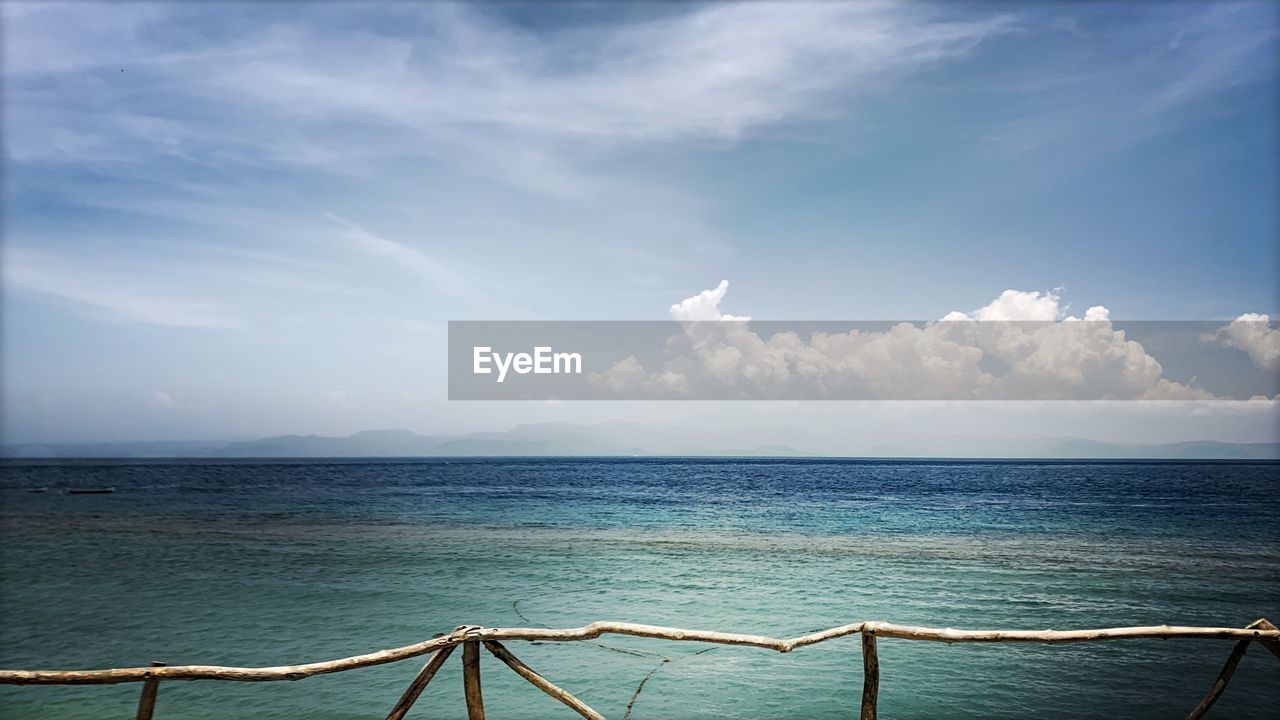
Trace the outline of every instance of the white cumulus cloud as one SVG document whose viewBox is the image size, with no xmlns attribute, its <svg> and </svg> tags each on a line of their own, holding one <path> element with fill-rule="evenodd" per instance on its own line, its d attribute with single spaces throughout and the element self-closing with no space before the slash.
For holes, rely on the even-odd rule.
<svg viewBox="0 0 1280 720">
<path fill-rule="evenodd" d="M 672 305 L 669 309 L 672 319 L 682 321 L 744 321 L 749 320 L 750 316 L 737 316 L 721 313 L 719 306 L 726 294 L 729 286 L 729 281 L 722 279 L 716 288 L 703 291 L 691 297 Z"/>
<path fill-rule="evenodd" d="M 1081 318 L 1066 315 L 1067 307 L 1062 304 L 1060 289 L 1045 291 L 1027 291 L 1008 289 L 987 305 L 971 312 L 952 311 L 943 317 L 943 321 L 1031 321 L 1050 322 L 1059 320 L 1076 321 Z M 1110 310 L 1103 305 L 1089 307 L 1083 319 L 1087 321 L 1109 321 Z"/>
<path fill-rule="evenodd" d="M 1110 321 L 1108 308 L 1090 306 L 1083 319 L 1067 315 L 1058 291 L 1045 292 L 1008 290 L 987 305 L 970 313 L 951 312 L 941 322 L 907 323 L 834 332 L 816 330 L 805 334 L 788 327 L 773 328 L 767 323 L 702 323 L 693 321 L 748 320 L 720 312 L 728 281 L 670 306 L 671 318 L 688 322 L 682 333 L 668 340 L 661 368 L 647 369 L 630 356 L 595 378 L 596 385 L 625 397 L 678 397 L 760 399 L 1163 399 L 1203 400 L 1215 397 L 1208 391 L 1164 378 L 1161 363 Z"/>
<path fill-rule="evenodd" d="M 1257 367 L 1267 370 L 1280 370 L 1280 329 L 1271 325 L 1269 315 L 1256 313 L 1245 313 L 1205 338 L 1208 341 L 1216 341 L 1227 347 L 1237 348 L 1246 352 Z"/>
</svg>

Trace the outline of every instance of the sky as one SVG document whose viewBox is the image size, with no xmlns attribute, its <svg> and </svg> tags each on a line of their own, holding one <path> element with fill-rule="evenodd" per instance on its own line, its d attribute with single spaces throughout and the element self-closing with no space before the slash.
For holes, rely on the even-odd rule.
<svg viewBox="0 0 1280 720">
<path fill-rule="evenodd" d="M 1029 303 L 1052 296 L 1056 318 L 1098 306 L 1126 320 L 1231 320 L 1249 312 L 1280 318 L 1280 60 L 1280 21 L 1275 3 L 840 3 L 634 4 L 260 3 L 5 3 L 2 10 L 3 204 L 0 438 L 7 442 L 238 438 L 284 433 L 344 434 L 373 427 L 456 433 L 528 422 L 634 420 L 670 425 L 842 427 L 892 437 L 929 425 L 941 433 L 1060 434 L 1148 442 L 1206 439 L 1261 441 L 1280 439 L 1276 403 L 901 403 L 449 403 L 445 397 L 447 320 L 652 320 L 672 318 L 672 306 L 722 288 L 719 312 L 762 320 L 932 319 L 989 308 L 1011 291 Z"/>
</svg>

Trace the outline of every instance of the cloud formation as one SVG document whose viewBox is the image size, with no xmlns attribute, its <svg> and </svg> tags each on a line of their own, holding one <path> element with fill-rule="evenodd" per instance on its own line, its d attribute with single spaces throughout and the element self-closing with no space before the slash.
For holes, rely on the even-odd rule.
<svg viewBox="0 0 1280 720">
<path fill-rule="evenodd" d="M 959 19 L 929 8 L 880 3 L 712 4 L 642 20 L 543 33 L 525 31 L 473 6 L 438 3 L 391 4 L 380 8 L 392 22 L 368 27 L 365 6 L 329 2 L 287 21 L 269 14 L 263 23 L 230 29 L 213 24 L 198 46 L 175 51 L 168 37 L 211 14 L 207 8 L 163 5 L 76 6 L 52 3 L 5 3 L 7 98 L 22 108 L 8 129 L 10 157 L 21 162 L 48 161 L 137 162 L 139 158 L 219 156 L 225 161 L 350 169 L 406 154 L 461 164 L 529 189 L 559 194 L 585 191 L 583 172 L 597 154 L 649 143 L 732 143 L 761 128 L 826 116 L 834 94 L 848 99 L 876 91 L 895 78 L 968 54 L 980 43 L 1013 29 L 1007 13 Z M 139 109 L 128 99 L 143 91 L 166 103 Z M 429 27 L 429 33 L 398 32 L 401 27 Z M 176 117 L 177 108 L 206 109 Z"/>
<path fill-rule="evenodd" d="M 772 333 L 718 310 L 729 285 L 723 280 L 715 289 L 704 291 L 670 307 L 673 319 L 688 321 L 682 334 L 668 340 L 661 369 L 646 370 L 633 355 L 593 379 L 597 386 L 628 397 L 680 397 L 758 399 L 841 399 L 1060 400 L 1115 399 L 1206 400 L 1215 397 L 1203 389 L 1166 379 L 1160 362 L 1110 321 L 1106 307 L 1091 306 L 1083 319 L 1067 315 L 1058 292 L 1006 291 L 991 303 L 971 313 L 952 312 L 942 320 L 920 324 L 905 322 L 880 328 L 857 328 L 844 332 L 814 331 L 806 335 L 784 328 Z"/>
<path fill-rule="evenodd" d="M 240 325 L 240 321 L 215 304 L 191 299 L 181 289 L 164 287 L 164 278 L 123 278 L 102 267 L 87 268 L 63 258 L 13 245 L 6 241 L 0 275 L 4 289 L 18 289 L 66 304 L 80 313 L 92 317 L 99 317 L 115 322 L 128 322 L 176 328 L 232 328 Z"/>
<path fill-rule="evenodd" d="M 173 409 L 177 404 L 173 396 L 166 392 L 159 390 L 153 390 L 147 398 L 145 405 L 150 408 L 161 409 Z"/>
<path fill-rule="evenodd" d="M 1272 325 L 1268 315 L 1256 313 L 1244 313 L 1230 323 L 1204 338 L 1208 342 L 1216 341 L 1225 346 L 1239 349 L 1245 351 L 1256 366 L 1265 370 L 1280 370 L 1280 329 Z"/>
<path fill-rule="evenodd" d="M 727 292 L 729 284 L 728 280 L 721 280 L 716 288 L 703 291 L 693 296 L 672 305 L 669 309 L 670 316 L 675 320 L 682 321 L 744 321 L 749 320 L 750 316 L 737 316 L 721 313 L 719 306 Z"/>
<path fill-rule="evenodd" d="M 989 304 L 969 313 L 953 311 L 943 317 L 943 321 L 962 321 L 962 320 L 995 322 L 1010 321 L 1026 321 L 1049 322 L 1061 320 L 1074 321 L 1080 319 L 1066 314 L 1067 307 L 1061 305 L 1061 293 L 1059 289 L 1048 291 L 1023 291 L 1010 289 L 1003 292 Z M 1104 321 L 1109 319 L 1109 310 L 1103 306 L 1092 306 L 1086 311 L 1084 319 L 1091 321 Z"/>
</svg>

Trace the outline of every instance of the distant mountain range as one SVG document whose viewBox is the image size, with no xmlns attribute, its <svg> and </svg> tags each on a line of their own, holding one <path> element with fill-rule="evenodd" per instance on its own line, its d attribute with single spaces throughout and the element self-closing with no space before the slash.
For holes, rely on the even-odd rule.
<svg viewBox="0 0 1280 720">
<path fill-rule="evenodd" d="M 451 435 L 421 435 L 408 430 L 370 430 L 346 436 L 286 435 L 232 442 L 172 441 L 33 444 L 9 444 L 0 450 L 8 458 L 275 458 L 504 456 L 727 456 L 978 457 L 1099 459 L 1280 459 L 1280 443 L 1240 443 L 1200 441 L 1153 445 L 1120 444 L 1077 438 L 1044 438 L 968 437 L 937 443 L 921 440 L 920 447 L 878 446 L 842 448 L 828 444 L 806 451 L 782 444 L 746 442 L 682 428 L 661 428 L 639 423 L 617 422 L 592 425 L 557 423 L 519 425 L 509 430 Z"/>
</svg>

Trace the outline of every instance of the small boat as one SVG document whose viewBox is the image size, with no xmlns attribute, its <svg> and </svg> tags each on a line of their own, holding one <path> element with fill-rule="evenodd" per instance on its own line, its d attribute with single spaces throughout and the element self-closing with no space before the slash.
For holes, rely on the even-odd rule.
<svg viewBox="0 0 1280 720">
<path fill-rule="evenodd" d="M 93 488 L 68 488 L 66 491 L 67 494 L 106 494 L 115 492 L 115 487 L 95 487 Z"/>
<path fill-rule="evenodd" d="M 41 487 L 31 488 L 27 489 L 27 493 L 45 493 L 48 489 L 46 485 Z"/>
</svg>

